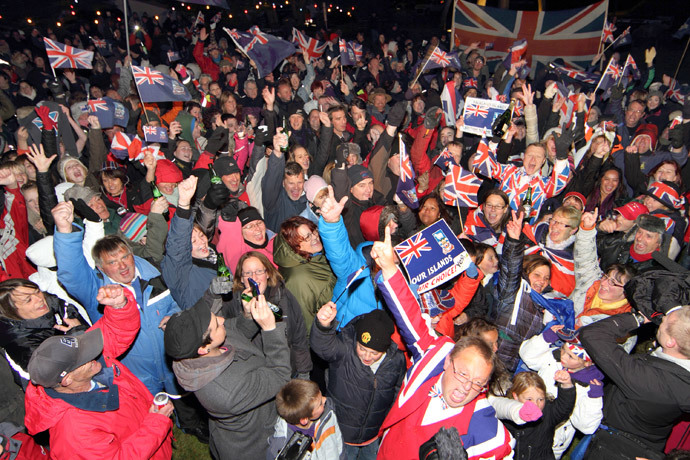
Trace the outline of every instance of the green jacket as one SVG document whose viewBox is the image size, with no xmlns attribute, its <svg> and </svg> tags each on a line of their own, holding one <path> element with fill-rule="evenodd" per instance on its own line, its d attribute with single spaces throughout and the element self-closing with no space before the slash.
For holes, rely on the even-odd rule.
<svg viewBox="0 0 690 460">
<path fill-rule="evenodd" d="M 284 277 L 286 286 L 299 302 L 302 310 L 308 333 L 319 309 L 326 303 L 331 300 L 336 279 L 326 258 L 325 254 L 321 253 L 308 260 L 296 253 L 279 233 L 275 238 L 273 255 L 274 263 L 278 265 L 280 273 Z"/>
</svg>

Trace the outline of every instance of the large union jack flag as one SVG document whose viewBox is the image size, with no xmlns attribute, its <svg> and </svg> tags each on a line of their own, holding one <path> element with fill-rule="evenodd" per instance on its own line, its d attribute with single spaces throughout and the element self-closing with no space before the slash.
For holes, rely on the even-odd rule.
<svg viewBox="0 0 690 460">
<path fill-rule="evenodd" d="M 422 252 L 432 251 L 432 248 L 420 232 L 412 237 L 396 246 L 395 250 L 402 261 L 406 266 L 413 258 L 420 258 Z"/>
<path fill-rule="evenodd" d="M 47 54 L 52 68 L 92 69 L 93 52 L 77 48 L 54 41 L 44 37 L 44 42 Z"/>
<path fill-rule="evenodd" d="M 493 42 L 495 51 L 486 52 L 486 56 L 489 61 L 496 58 L 503 59 L 511 46 L 516 40 L 525 39 L 529 42 L 527 57 L 530 68 L 536 69 L 538 62 L 545 64 L 559 57 L 584 69 L 598 51 L 609 0 L 605 0 L 582 8 L 553 11 L 530 11 L 508 10 L 481 6 L 461 0 L 457 0 L 454 15 L 454 26 L 455 42 L 465 46 L 475 42 Z"/>
<path fill-rule="evenodd" d="M 447 174 L 446 173 L 443 194 L 443 198 L 446 205 L 455 205 L 463 207 L 474 208 L 478 207 L 478 201 L 477 194 L 483 181 L 470 172 L 459 166 L 451 165 Z"/>
<path fill-rule="evenodd" d="M 320 57 L 325 50 L 327 45 L 326 43 L 322 43 L 313 38 L 307 36 L 295 28 L 293 28 L 293 35 L 292 39 L 293 43 L 297 43 L 302 52 L 305 52 L 309 55 L 310 59 L 314 59 Z"/>
</svg>

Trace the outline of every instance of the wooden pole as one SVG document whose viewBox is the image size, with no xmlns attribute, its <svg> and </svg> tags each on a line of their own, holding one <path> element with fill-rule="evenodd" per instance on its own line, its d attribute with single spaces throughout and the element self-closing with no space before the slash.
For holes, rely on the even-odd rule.
<svg viewBox="0 0 690 460">
<path fill-rule="evenodd" d="M 686 41 L 686 45 L 683 53 L 679 61 L 676 69 L 673 76 L 673 81 L 675 81 L 681 65 L 688 49 L 688 45 L 690 45 L 690 36 L 688 36 L 688 40 Z"/>
</svg>

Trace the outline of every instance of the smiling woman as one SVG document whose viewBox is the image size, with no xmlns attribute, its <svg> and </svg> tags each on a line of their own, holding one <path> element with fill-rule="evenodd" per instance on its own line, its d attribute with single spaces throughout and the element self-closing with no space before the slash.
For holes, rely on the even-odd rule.
<svg viewBox="0 0 690 460">
<path fill-rule="evenodd" d="M 22 379 L 27 379 L 29 374 L 25 372 L 32 353 L 45 339 L 57 335 L 68 335 L 86 330 L 88 324 L 75 307 L 50 294 L 43 293 L 35 283 L 24 279 L 10 279 L 0 283 L 0 347 L 4 348 L 11 361 L 11 366 L 15 374 L 15 379 L 19 384 Z"/>
</svg>

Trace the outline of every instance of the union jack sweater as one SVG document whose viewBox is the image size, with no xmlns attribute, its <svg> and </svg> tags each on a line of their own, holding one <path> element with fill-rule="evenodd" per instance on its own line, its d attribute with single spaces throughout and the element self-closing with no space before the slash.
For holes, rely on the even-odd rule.
<svg viewBox="0 0 690 460">
<path fill-rule="evenodd" d="M 412 365 L 408 370 L 399 394 L 381 428 L 383 436 L 377 459 L 416 460 L 419 456 L 419 447 L 439 431 L 441 427 L 456 427 L 470 460 L 512 458 L 513 439 L 507 429 L 495 416 L 495 412 L 482 394 L 473 401 L 460 408 L 444 408 L 439 402 L 439 398 L 429 396 L 436 390 L 442 375 L 444 362 L 454 345 L 453 340 L 445 336 L 439 337 L 430 330 L 421 315 L 420 306 L 402 274 L 399 270 L 391 279 L 384 281 L 380 273 L 377 279 L 377 284 L 395 320 L 401 336 L 412 356 Z"/>
</svg>

